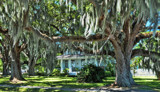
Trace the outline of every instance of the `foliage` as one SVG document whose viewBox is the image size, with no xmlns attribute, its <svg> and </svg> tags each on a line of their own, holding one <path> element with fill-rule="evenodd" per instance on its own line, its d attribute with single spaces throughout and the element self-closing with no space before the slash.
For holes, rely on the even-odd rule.
<svg viewBox="0 0 160 92">
<path fill-rule="evenodd" d="M 36 72 L 35 70 L 36 75 L 42 76 L 46 75 L 45 72 L 45 68 L 39 65 L 35 67 Z"/>
<path fill-rule="evenodd" d="M 62 73 L 61 73 L 59 69 L 55 68 L 52 73 L 53 76 L 68 76 L 69 72 L 69 69 L 67 68 L 64 69 Z"/>
<path fill-rule="evenodd" d="M 104 69 L 103 69 L 100 67 L 94 66 L 96 65 L 88 64 L 90 65 L 85 65 L 83 69 L 81 69 L 80 73 L 78 73 L 77 77 L 77 81 L 80 82 L 102 82 L 102 81 L 105 77 L 105 73 Z"/>
<path fill-rule="evenodd" d="M 138 65 L 140 65 L 142 58 L 143 57 L 136 57 L 131 60 L 132 61 L 130 66 L 131 68 L 132 71 L 133 69 L 133 75 L 135 75 L 137 67 L 141 67 Z"/>
<path fill-rule="evenodd" d="M 141 67 L 145 69 L 149 69 L 147 70 L 151 69 L 154 73 L 155 72 L 156 75 L 159 80 L 160 78 L 160 64 L 159 59 L 160 61 L 159 57 L 155 58 L 149 57 L 138 57 L 134 58 L 135 63 L 137 63 L 137 64 L 134 66 L 138 66 L 137 65 L 138 64 L 140 68 Z M 158 38 L 156 38 L 152 37 L 152 38 L 141 40 L 141 44 L 140 42 L 136 47 L 136 48 L 140 48 L 145 50 L 149 50 L 149 52 L 155 52 L 160 53 L 160 46 L 159 48 L 160 44 L 160 39 Z"/>
<path fill-rule="evenodd" d="M 60 70 L 55 68 L 52 73 L 52 75 L 57 76 L 61 75 L 60 74 Z"/>
<path fill-rule="evenodd" d="M 111 72 L 109 71 L 105 71 L 105 75 L 106 77 L 110 77 L 113 76 Z"/>
<path fill-rule="evenodd" d="M 105 69 L 107 70 L 105 71 L 109 73 L 110 71 L 111 75 L 109 74 L 111 76 L 115 76 L 115 64 L 110 62 L 109 61 Z M 108 76 L 108 75 L 107 74 L 107 76 Z"/>
<path fill-rule="evenodd" d="M 129 23 L 130 27 L 130 33 L 134 33 L 134 25 L 138 28 L 136 24 L 141 24 L 141 21 L 144 21 L 144 23 L 149 20 L 152 22 L 150 26 L 153 25 L 154 30 L 157 26 L 157 18 L 158 20 L 157 12 L 159 1 L 155 0 L 150 0 L 146 1 L 142 0 L 141 1 L 137 0 L 132 0 L 128 1 L 128 0 L 119 1 L 115 2 L 115 0 L 93 0 L 92 4 L 85 0 L 75 0 L 73 1 L 77 1 L 76 6 L 71 2 L 72 0 L 57 0 L 53 1 L 47 0 L 41 2 L 38 0 L 22 0 L 24 1 L 18 0 L 14 0 L 10 1 L 4 0 L 0 4 L 0 13 L 2 17 L 0 17 L 3 22 L 3 25 L 10 30 L 10 35 L 13 39 L 14 43 L 23 35 L 27 36 L 23 31 L 27 24 L 26 22 L 28 21 L 30 26 L 35 28 L 44 33 L 50 37 L 53 36 L 73 36 L 71 35 L 78 36 L 83 35 L 87 38 L 93 35 L 98 34 L 104 34 L 104 36 L 108 35 L 105 28 L 113 29 L 111 33 L 115 33 L 119 32 L 115 37 L 117 41 L 120 46 L 125 46 L 123 43 L 124 37 L 120 36 L 120 31 L 126 29 L 124 26 L 126 20 L 130 19 Z M 48 53 L 50 51 L 54 52 L 54 58 L 47 57 L 48 61 L 52 62 L 45 65 L 52 68 L 52 65 L 54 65 L 51 60 L 55 59 L 55 54 L 57 49 L 55 44 L 50 43 L 41 47 L 48 48 L 48 46 L 53 46 L 53 48 L 49 47 L 49 49 L 40 52 L 42 57 L 51 56 L 51 53 L 49 56 Z M 29 49 L 29 52 L 36 58 L 40 55 L 37 55 L 38 47 L 42 50 L 39 44 L 32 44 L 40 41 L 33 41 L 33 38 L 28 37 L 32 46 L 28 45 L 28 46 L 36 49 Z M 104 45 L 103 41 L 101 45 L 92 43 L 93 49 L 91 47 L 91 51 L 95 52 L 100 50 L 109 53 L 106 45 L 107 41 L 106 40 Z M 79 27 L 77 31 L 76 25 L 81 26 Z M 84 49 L 86 47 L 82 44 L 81 44 Z M 58 47 L 63 48 L 62 44 Z M 26 15 L 29 15 L 29 17 L 25 18 Z M 75 20 L 79 20 L 76 23 Z M 33 36 L 37 39 L 37 36 Z M 21 40 L 22 43 L 25 40 Z M 44 72 L 44 67 L 42 71 Z M 81 22 L 81 25 L 78 23 Z M 67 45 L 71 47 L 73 46 Z M 102 49 L 106 48 L 105 50 Z M 26 13 L 29 12 L 29 14 Z M 28 44 L 28 39 L 27 42 Z M 130 45 L 125 45 L 128 46 Z M 85 46 L 88 47 L 90 46 Z M 67 49 L 62 49 L 65 50 Z M 117 55 L 119 54 L 114 54 Z M 53 69 L 48 69 L 51 70 Z"/>
<path fill-rule="evenodd" d="M 56 65 L 55 69 L 56 68 L 60 68 L 60 65 Z"/>
<path fill-rule="evenodd" d="M 64 75 L 68 76 L 69 72 L 69 70 L 70 69 L 66 68 L 62 71 L 64 72 L 60 75 Z"/>
</svg>

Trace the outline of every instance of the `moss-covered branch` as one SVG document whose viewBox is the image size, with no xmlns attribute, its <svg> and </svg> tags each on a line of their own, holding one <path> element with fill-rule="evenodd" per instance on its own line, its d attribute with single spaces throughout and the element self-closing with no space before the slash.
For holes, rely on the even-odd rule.
<svg viewBox="0 0 160 92">
<path fill-rule="evenodd" d="M 137 56 L 150 57 L 154 59 L 158 59 L 156 60 L 160 61 L 160 53 L 154 52 L 155 51 L 150 51 L 142 49 L 135 49 L 132 51 L 132 55 L 131 58 L 133 58 Z"/>
<path fill-rule="evenodd" d="M 135 38 L 134 44 L 138 43 L 140 40 L 152 37 L 153 36 L 153 32 L 150 32 L 146 33 L 138 33 L 140 34 L 136 35 L 136 40 Z M 160 31 L 158 31 L 155 33 L 155 37 L 156 37 L 160 38 Z"/>
<path fill-rule="evenodd" d="M 88 38 L 81 36 L 61 36 L 63 37 L 57 36 L 50 37 L 47 35 L 42 33 L 37 29 L 32 27 L 29 27 L 25 28 L 25 29 L 31 32 L 40 38 L 48 42 L 67 42 L 71 41 L 78 42 L 93 41 L 98 41 L 107 40 L 108 38 L 108 36 L 105 36 L 100 34 L 89 36 Z"/>
</svg>

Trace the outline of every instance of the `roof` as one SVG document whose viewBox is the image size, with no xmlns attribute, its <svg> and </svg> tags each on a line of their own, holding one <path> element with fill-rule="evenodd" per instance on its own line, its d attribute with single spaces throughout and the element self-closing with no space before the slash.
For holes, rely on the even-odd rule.
<svg viewBox="0 0 160 92">
<path fill-rule="evenodd" d="M 96 55 L 61 55 L 56 57 L 58 58 L 56 59 L 79 59 L 92 58 L 96 58 Z"/>
</svg>

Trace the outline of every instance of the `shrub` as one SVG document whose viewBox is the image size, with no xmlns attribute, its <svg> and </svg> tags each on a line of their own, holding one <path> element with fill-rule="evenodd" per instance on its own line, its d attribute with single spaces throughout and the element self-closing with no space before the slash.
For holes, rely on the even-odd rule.
<svg viewBox="0 0 160 92">
<path fill-rule="evenodd" d="M 67 68 L 66 67 L 63 71 L 63 75 L 68 75 L 69 73 L 69 69 Z"/>
<path fill-rule="evenodd" d="M 105 69 L 106 71 L 110 71 L 111 75 L 111 76 L 115 76 L 115 64 L 111 63 L 108 63 Z M 107 77 L 109 77 L 108 75 Z"/>
<path fill-rule="evenodd" d="M 53 71 L 52 75 L 57 76 L 61 75 L 60 74 L 60 70 L 59 70 L 55 68 Z"/>
<path fill-rule="evenodd" d="M 55 69 L 56 68 L 60 68 L 60 65 L 56 65 Z"/>
<path fill-rule="evenodd" d="M 41 72 L 36 72 L 35 74 L 39 76 L 46 76 L 46 74 Z"/>
<path fill-rule="evenodd" d="M 104 69 L 103 69 L 100 67 L 95 66 L 95 65 L 90 64 L 85 66 L 83 66 L 85 67 L 81 69 L 80 73 L 78 73 L 77 77 L 77 81 L 80 82 L 102 82 L 102 79 L 106 78 L 105 77 L 105 73 Z"/>
<path fill-rule="evenodd" d="M 113 74 L 109 71 L 105 71 L 105 76 L 107 77 L 111 77 L 112 75 Z"/>
</svg>

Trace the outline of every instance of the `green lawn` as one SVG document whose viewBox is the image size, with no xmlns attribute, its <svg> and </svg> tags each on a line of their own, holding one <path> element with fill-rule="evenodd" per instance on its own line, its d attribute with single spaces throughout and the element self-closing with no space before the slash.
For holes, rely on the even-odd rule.
<svg viewBox="0 0 160 92">
<path fill-rule="evenodd" d="M 160 92 L 160 80 L 156 80 L 158 79 L 155 77 L 149 77 L 145 76 L 147 77 L 143 76 L 145 77 L 134 77 L 134 79 L 136 83 L 141 85 L 148 86 L 148 89 L 152 89 L 156 90 Z M 146 89 L 145 86 L 144 89 Z"/>
<path fill-rule="evenodd" d="M 85 88 L 98 87 L 111 84 L 112 83 L 113 83 L 115 78 L 113 77 L 109 77 L 105 79 L 104 79 L 102 83 L 77 83 L 76 81 L 76 77 L 53 77 L 39 76 L 36 76 L 32 77 L 26 77 L 27 81 L 25 81 L 21 83 L 14 84 L 14 83 L 9 82 L 9 77 L 1 77 L 0 80 L 0 85 L 4 84 L 15 85 L 32 86 L 38 86 L 49 87 L 66 88 Z M 150 86 L 146 88 L 144 86 L 144 89 L 152 89 L 160 91 L 160 81 L 158 80 L 154 77 L 136 77 L 134 78 L 137 83 L 141 85 Z M 54 91 L 50 89 L 37 89 L 19 88 L 4 87 L 0 87 L 0 91 L 30 91 L 28 92 L 32 91 L 36 92 L 39 91 L 43 92 L 47 91 L 45 92 Z M 59 91 L 60 90 L 53 90 L 55 91 Z"/>
</svg>

